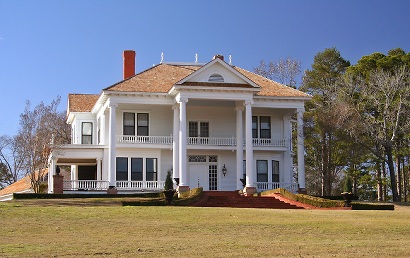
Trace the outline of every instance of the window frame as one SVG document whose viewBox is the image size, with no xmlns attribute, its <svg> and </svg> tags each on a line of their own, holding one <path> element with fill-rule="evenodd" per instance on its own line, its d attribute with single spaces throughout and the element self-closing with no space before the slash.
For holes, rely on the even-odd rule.
<svg viewBox="0 0 410 258">
<path fill-rule="evenodd" d="M 131 112 L 123 112 L 123 135 L 134 135 L 135 137 L 135 113 Z M 127 121 L 126 118 L 127 115 L 133 118 L 132 125 L 126 125 L 125 121 L 126 122 Z M 132 117 L 131 115 L 132 113 Z"/>
<path fill-rule="evenodd" d="M 279 182 L 280 182 L 280 162 L 277 160 L 272 160 L 272 182 L 276 183 Z"/>
<path fill-rule="evenodd" d="M 93 123 L 91 122 L 82 122 L 81 127 L 81 144 L 93 144 Z M 84 134 L 84 125 L 86 124 L 90 124 L 91 126 L 90 130 L 90 134 Z M 89 143 L 85 143 L 85 139 L 89 139 Z M 86 137 L 88 138 L 85 138 Z"/>
<path fill-rule="evenodd" d="M 146 181 L 158 181 L 158 158 L 145 158 L 145 162 L 146 166 L 145 167 Z M 155 160 L 155 162 L 153 166 L 153 171 L 149 171 L 149 167 L 148 164 L 149 160 Z M 151 176 L 152 174 L 152 178 Z"/>
<path fill-rule="evenodd" d="M 269 182 L 269 165 L 268 160 L 256 160 L 256 164 L 257 178 L 257 182 Z M 266 172 L 262 173 L 258 164 L 260 163 L 261 162 L 265 163 Z M 267 178 L 262 179 L 262 176 Z"/>
<path fill-rule="evenodd" d="M 116 181 L 128 181 L 128 157 L 116 157 L 116 169 L 115 173 L 116 177 Z M 119 168 L 120 160 L 125 160 L 126 162 L 126 170 L 120 171 Z M 125 173 L 126 178 L 125 180 L 123 179 L 119 179 L 119 173 Z"/>
</svg>

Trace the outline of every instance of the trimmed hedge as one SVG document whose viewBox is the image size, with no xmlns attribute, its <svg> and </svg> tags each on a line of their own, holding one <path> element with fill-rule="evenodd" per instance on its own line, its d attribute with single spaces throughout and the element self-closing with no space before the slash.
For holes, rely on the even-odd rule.
<svg viewBox="0 0 410 258">
<path fill-rule="evenodd" d="M 386 204 L 368 203 L 362 203 L 352 202 L 351 204 L 352 210 L 394 210 L 394 204 Z"/>
<path fill-rule="evenodd" d="M 282 188 L 266 191 L 261 193 L 261 196 L 268 195 L 270 195 L 274 193 L 278 193 L 287 198 L 295 201 L 321 208 L 343 207 L 344 205 L 344 201 L 329 200 L 321 198 L 303 194 L 295 194 L 286 190 Z"/>
<path fill-rule="evenodd" d="M 54 194 L 32 193 L 14 193 L 13 196 L 14 199 L 57 199 L 80 198 L 125 198 L 129 197 L 150 198 L 159 198 L 161 193 L 148 193 L 126 194 Z"/>
</svg>

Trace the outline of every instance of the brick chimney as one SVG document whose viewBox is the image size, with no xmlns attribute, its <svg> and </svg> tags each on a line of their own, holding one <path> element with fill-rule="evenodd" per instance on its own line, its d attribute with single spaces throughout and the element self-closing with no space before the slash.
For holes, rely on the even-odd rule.
<svg viewBox="0 0 410 258">
<path fill-rule="evenodd" d="M 135 75 L 135 60 L 136 54 L 134 50 L 124 50 L 123 55 L 123 78 L 124 80 Z"/>
<path fill-rule="evenodd" d="M 224 61 L 224 56 L 220 54 L 216 54 L 213 58 L 213 60 L 217 58 L 222 59 L 220 60 Z"/>
</svg>

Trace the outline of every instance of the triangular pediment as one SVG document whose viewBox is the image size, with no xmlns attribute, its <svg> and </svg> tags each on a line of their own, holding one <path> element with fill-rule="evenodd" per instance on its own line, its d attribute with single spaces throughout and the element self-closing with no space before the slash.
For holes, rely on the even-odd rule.
<svg viewBox="0 0 410 258">
<path fill-rule="evenodd" d="M 256 88 L 260 88 L 257 84 L 239 72 L 230 65 L 218 58 L 216 58 L 182 80 L 176 83 L 176 85 L 205 85 L 209 86 L 212 85 L 218 86 L 220 84 L 225 86 L 230 85 L 233 87 L 238 86 L 243 87 Z"/>
</svg>

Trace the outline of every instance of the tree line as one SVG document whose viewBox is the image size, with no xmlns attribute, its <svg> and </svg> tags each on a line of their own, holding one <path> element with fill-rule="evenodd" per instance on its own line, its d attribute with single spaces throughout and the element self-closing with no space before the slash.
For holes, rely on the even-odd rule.
<svg viewBox="0 0 410 258">
<path fill-rule="evenodd" d="M 351 179 L 354 193 L 364 200 L 395 201 L 408 200 L 410 157 L 409 143 L 410 139 L 410 123 L 407 118 L 410 113 L 410 54 L 399 48 L 390 50 L 387 54 L 377 53 L 362 57 L 356 65 L 351 65 L 349 61 L 343 58 L 337 48 L 329 48 L 315 55 L 311 68 L 304 72 L 299 89 L 314 96 L 305 106 L 306 111 L 304 117 L 305 152 L 307 188 L 310 194 L 323 196 L 338 195 L 342 192 L 343 182 Z M 269 69 L 262 60 L 260 66 L 256 68 L 254 72 L 266 77 L 268 73 L 279 78 L 291 74 L 295 77 L 294 73 L 290 72 L 277 74 L 279 69 Z M 294 71 L 300 70 L 300 62 L 293 61 L 294 64 L 299 64 L 299 69 L 289 66 Z M 276 62 L 270 62 L 270 67 L 274 67 Z M 295 59 L 288 58 L 288 63 Z"/>
</svg>

